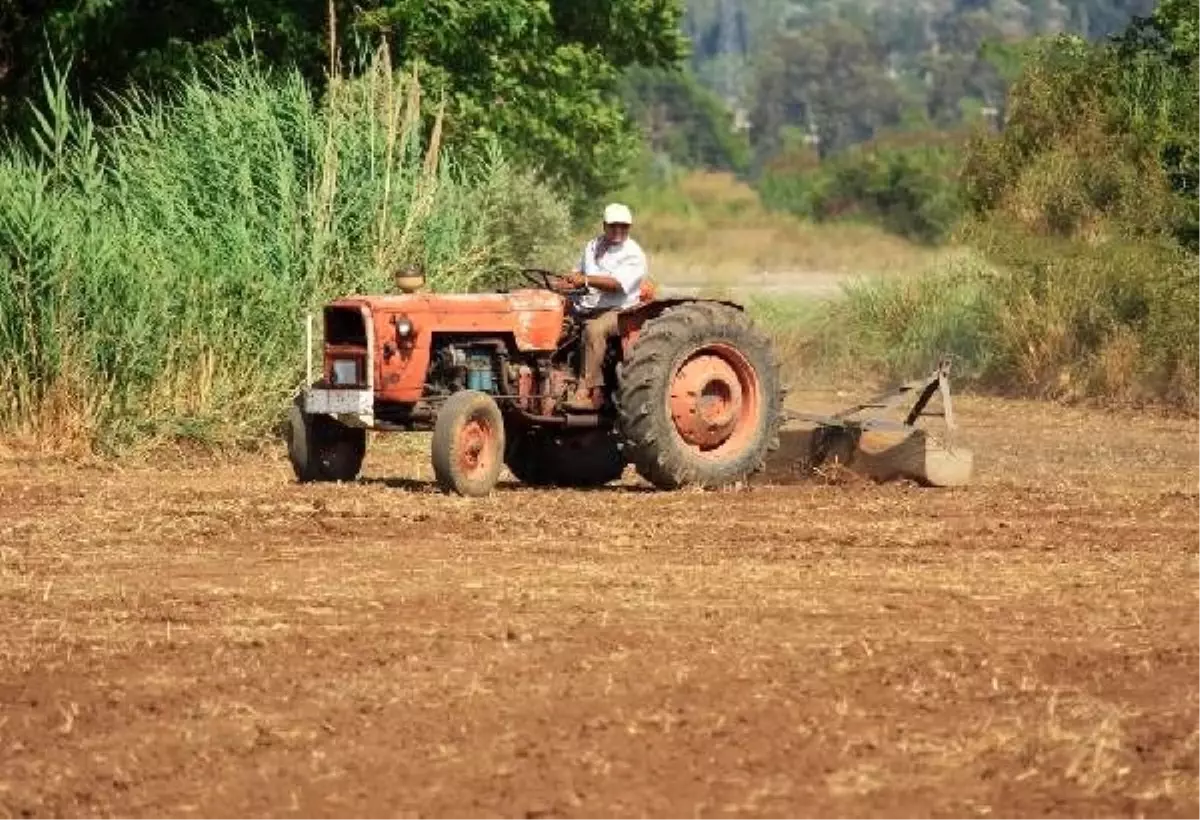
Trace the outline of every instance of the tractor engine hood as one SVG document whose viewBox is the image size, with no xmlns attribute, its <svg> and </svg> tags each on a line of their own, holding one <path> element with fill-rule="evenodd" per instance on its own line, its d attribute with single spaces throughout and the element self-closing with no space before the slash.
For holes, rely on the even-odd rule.
<svg viewBox="0 0 1200 820">
<path fill-rule="evenodd" d="M 358 295 L 337 299 L 324 307 L 325 348 L 323 374 L 328 384 L 372 391 L 377 400 L 403 404 L 415 403 L 422 398 L 430 360 L 439 338 L 445 341 L 477 340 L 503 344 L 514 353 L 554 352 L 562 334 L 566 297 L 544 289 L 521 289 L 507 293 Z M 345 380 L 343 374 L 353 379 L 353 384 Z"/>
<path fill-rule="evenodd" d="M 428 350 L 435 334 L 469 335 L 508 338 L 518 351 L 554 350 L 561 332 L 567 302 L 563 295 L 542 289 L 521 289 L 507 293 L 366 295 L 345 297 L 330 303 L 326 309 L 327 323 L 331 311 L 350 309 L 362 313 L 367 320 L 369 338 L 364 343 L 373 342 L 379 353 L 384 351 L 384 345 L 391 339 L 404 348 Z"/>
</svg>

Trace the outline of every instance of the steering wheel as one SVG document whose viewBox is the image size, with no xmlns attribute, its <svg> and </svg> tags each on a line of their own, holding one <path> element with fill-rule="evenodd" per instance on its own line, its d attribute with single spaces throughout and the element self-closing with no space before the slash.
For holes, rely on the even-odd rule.
<svg viewBox="0 0 1200 820">
<path fill-rule="evenodd" d="M 515 271 L 520 274 L 523 279 L 552 292 L 568 297 L 585 295 L 588 291 L 587 287 L 556 288 L 551 285 L 552 278 L 557 278 L 562 275 L 553 271 L 538 268 L 519 268 Z"/>
<path fill-rule="evenodd" d="M 526 280 L 547 290 L 555 290 L 551 283 L 551 277 L 558 277 L 560 274 L 548 270 L 537 268 L 520 268 L 517 272 Z"/>
</svg>

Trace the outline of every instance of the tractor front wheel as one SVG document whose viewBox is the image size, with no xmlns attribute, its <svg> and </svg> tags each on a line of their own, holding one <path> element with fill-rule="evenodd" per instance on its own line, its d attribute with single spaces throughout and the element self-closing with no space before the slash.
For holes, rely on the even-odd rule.
<svg viewBox="0 0 1200 820">
<path fill-rule="evenodd" d="M 502 466 L 505 447 L 505 429 L 501 411 L 492 397 L 479 391 L 463 390 L 451 395 L 438 412 L 432 441 L 432 463 L 437 482 L 444 491 L 474 497 L 488 495 L 496 483 Z"/>
<path fill-rule="evenodd" d="M 690 486 L 714 488 L 733 484 L 764 468 L 767 452 L 777 447 L 783 395 L 778 364 L 768 339 L 754 327 L 741 310 L 714 302 L 689 302 L 647 321 L 620 369 L 618 392 L 619 426 L 630 459 L 641 476 L 662 490 Z"/>
<path fill-rule="evenodd" d="M 305 413 L 302 397 L 296 396 L 289 414 L 289 458 L 297 479 L 302 482 L 353 481 L 359 474 L 366 450 L 366 430 L 347 426 L 328 416 Z"/>
</svg>

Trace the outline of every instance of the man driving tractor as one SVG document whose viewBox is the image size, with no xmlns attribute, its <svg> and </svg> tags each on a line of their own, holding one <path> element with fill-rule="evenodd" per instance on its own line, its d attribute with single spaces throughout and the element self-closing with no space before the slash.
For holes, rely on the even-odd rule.
<svg viewBox="0 0 1200 820">
<path fill-rule="evenodd" d="M 638 304 L 647 274 L 647 258 L 641 247 L 629 236 L 632 219 L 629 207 L 614 202 L 605 208 L 603 218 L 603 233 L 586 243 L 577 270 L 560 278 L 560 291 L 573 291 L 571 298 L 576 313 L 585 319 L 580 381 L 578 389 L 566 406 L 576 411 L 593 411 L 602 404 L 603 360 L 608 340 L 618 335 L 618 310 Z"/>
</svg>

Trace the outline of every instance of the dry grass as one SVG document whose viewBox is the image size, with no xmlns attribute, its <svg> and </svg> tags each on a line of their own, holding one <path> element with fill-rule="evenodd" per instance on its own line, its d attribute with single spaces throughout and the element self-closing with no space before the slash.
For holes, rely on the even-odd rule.
<svg viewBox="0 0 1200 820">
<path fill-rule="evenodd" d="M 369 454 L 365 482 L 348 486 L 297 486 L 279 457 L 89 466 L 13 457 L 0 463 L 0 722 L 0 815 L 362 815 L 984 815 L 1195 816 L 1197 809 L 1197 434 L 1189 421 L 965 398 L 958 403 L 964 438 L 977 451 L 978 487 L 953 492 L 813 482 L 722 493 L 647 494 L 635 483 L 597 493 L 545 492 L 507 486 L 490 499 L 470 501 L 433 493 L 422 437 L 388 439 Z M 799 395 L 796 404 L 821 411 L 845 403 L 847 396 Z"/>
<path fill-rule="evenodd" d="M 635 210 L 636 237 L 651 256 L 652 276 L 665 283 L 735 285 L 746 277 L 767 272 L 866 275 L 905 274 L 927 268 L 945 253 L 923 248 L 871 225 L 848 223 L 811 224 L 787 214 L 766 211 L 752 188 L 727 173 L 693 172 L 668 188 L 626 192 Z"/>
</svg>

